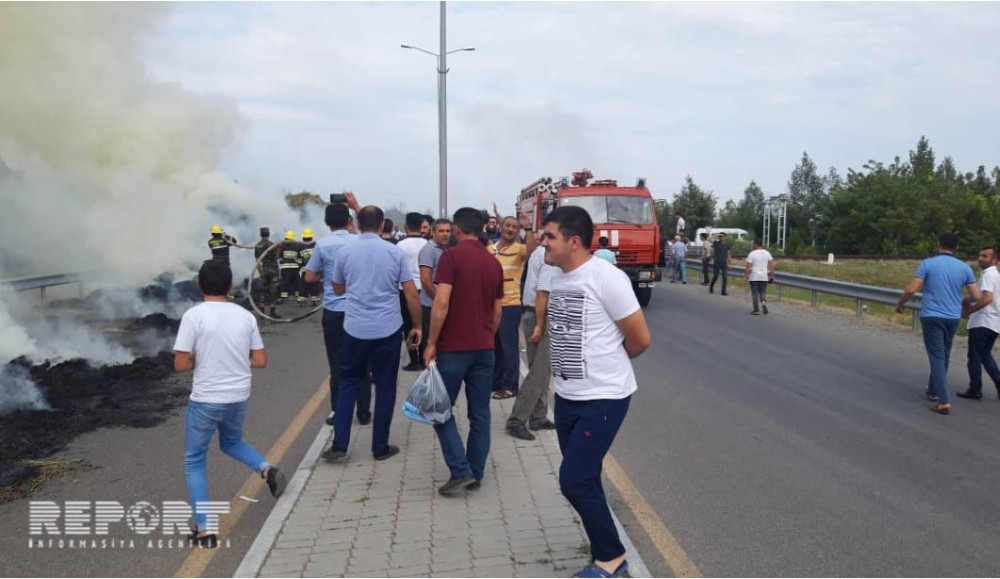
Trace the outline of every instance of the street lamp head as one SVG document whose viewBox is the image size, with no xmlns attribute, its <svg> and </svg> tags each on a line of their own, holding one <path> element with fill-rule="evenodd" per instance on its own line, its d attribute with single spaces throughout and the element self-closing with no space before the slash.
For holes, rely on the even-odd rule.
<svg viewBox="0 0 1000 579">
<path fill-rule="evenodd" d="M 464 51 L 474 51 L 477 49 L 473 46 L 469 46 L 462 49 Z"/>
<path fill-rule="evenodd" d="M 409 49 L 413 48 L 412 46 L 404 44 L 400 44 L 400 47 L 404 49 Z"/>
</svg>

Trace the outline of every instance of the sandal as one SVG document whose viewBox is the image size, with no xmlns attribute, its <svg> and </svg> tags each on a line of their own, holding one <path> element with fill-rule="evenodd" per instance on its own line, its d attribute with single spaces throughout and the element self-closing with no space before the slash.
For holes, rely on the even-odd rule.
<svg viewBox="0 0 1000 579">
<path fill-rule="evenodd" d="M 493 392 L 492 398 L 496 400 L 502 400 L 511 398 L 517 395 L 515 392 L 510 390 L 498 390 Z"/>
<path fill-rule="evenodd" d="M 946 415 L 950 413 L 951 405 L 947 403 L 941 404 L 935 404 L 935 405 L 930 409 L 940 414 Z"/>
<path fill-rule="evenodd" d="M 939 397 L 931 393 L 930 389 L 926 389 L 924 394 L 928 400 L 933 402 L 937 402 L 939 401 Z"/>
</svg>

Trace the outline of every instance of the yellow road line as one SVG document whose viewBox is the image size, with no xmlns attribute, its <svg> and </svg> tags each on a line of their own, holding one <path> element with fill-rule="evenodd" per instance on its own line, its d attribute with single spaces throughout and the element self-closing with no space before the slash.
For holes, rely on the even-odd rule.
<svg viewBox="0 0 1000 579">
<path fill-rule="evenodd" d="M 328 381 L 324 380 L 313 395 L 275 443 L 264 456 L 271 462 L 277 465 L 305 427 L 314 413 L 329 393 Z M 229 515 L 221 518 L 219 533 L 222 540 L 233 530 L 250 503 L 237 499 L 241 495 L 254 497 L 266 483 L 258 474 L 252 474 L 247 479 L 230 502 L 231 508 Z M 179 570 L 175 573 L 174 577 L 200 577 L 217 553 L 219 549 L 193 549 Z"/>
<path fill-rule="evenodd" d="M 639 491 L 633 484 L 609 452 L 604 458 L 604 471 L 650 538 L 676 577 L 687 577 L 698 578 L 703 577 L 697 567 L 660 519 Z"/>
</svg>

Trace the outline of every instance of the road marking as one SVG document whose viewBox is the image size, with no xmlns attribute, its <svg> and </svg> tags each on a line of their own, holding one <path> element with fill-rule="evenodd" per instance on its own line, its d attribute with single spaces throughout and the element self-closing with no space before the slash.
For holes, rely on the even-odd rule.
<svg viewBox="0 0 1000 579">
<path fill-rule="evenodd" d="M 313 395 L 275 443 L 264 456 L 271 462 L 278 464 L 309 422 L 309 420 L 328 395 L 329 389 L 328 380 L 323 380 Z M 173 577 L 200 577 L 212 560 L 219 549 L 194 549 Z M 222 538 L 228 536 L 239 521 L 250 503 L 233 498 L 230 502 L 231 508 L 229 515 L 221 519 L 219 533 Z M 251 474 L 236 493 L 235 497 L 242 495 L 254 496 L 265 486 L 265 482 L 258 474 Z"/>
<path fill-rule="evenodd" d="M 604 471 L 616 489 L 646 532 L 676 577 L 687 577 L 698 578 L 702 576 L 696 565 L 689 557 L 636 487 L 632 483 L 612 455 L 608 453 L 604 460 Z"/>
</svg>

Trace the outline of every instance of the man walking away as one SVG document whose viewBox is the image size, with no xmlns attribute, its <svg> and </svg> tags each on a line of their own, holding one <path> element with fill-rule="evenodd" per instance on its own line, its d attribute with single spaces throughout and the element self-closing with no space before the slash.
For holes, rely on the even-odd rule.
<svg viewBox="0 0 1000 579">
<path fill-rule="evenodd" d="M 618 577 L 628 570 L 624 547 L 620 540 L 601 482 L 602 463 L 627 413 L 631 397 L 637 386 L 630 359 L 638 356 L 650 346 L 651 336 L 627 274 L 601 260 L 591 258 L 588 250 L 593 233 L 593 223 L 588 213 L 580 207 L 565 206 L 554 209 L 544 220 L 545 263 L 558 267 L 552 273 L 548 306 L 551 360 L 555 391 L 555 424 L 563 459 L 559 473 L 560 488 L 579 515 L 591 544 L 592 564 L 573 575 L 577 577 Z"/>
<path fill-rule="evenodd" d="M 978 302 L 981 296 L 970 267 L 954 255 L 958 244 L 958 237 L 951 232 L 940 235 L 937 255 L 923 260 L 917 268 L 913 281 L 906 287 L 897 304 L 897 313 L 904 313 L 906 301 L 923 288 L 922 306 L 920 315 L 924 343 L 930 366 L 930 374 L 925 396 L 934 403 L 931 409 L 941 414 L 948 414 L 951 408 L 947 383 L 947 372 L 952 344 L 962 312 L 962 287 L 967 288 L 974 302 Z"/>
<path fill-rule="evenodd" d="M 279 266 L 281 277 L 280 299 L 283 303 L 291 296 L 297 297 L 300 264 L 299 263 L 299 245 L 295 239 L 295 233 L 290 230 L 286 231 L 284 239 L 277 250 L 279 253 Z"/>
<path fill-rule="evenodd" d="M 423 339 L 420 351 L 422 355 L 430 334 L 430 322 L 431 310 L 436 293 L 436 288 L 433 282 L 441 255 L 450 244 L 452 236 L 452 222 L 446 219 L 438 219 L 432 223 L 432 239 L 420 251 L 418 258 L 418 263 L 420 271 L 420 293 L 422 328 L 422 335 Z"/>
<path fill-rule="evenodd" d="M 701 285 L 709 285 L 709 265 L 712 259 L 712 249 L 713 245 L 707 233 L 700 233 L 700 240 L 703 254 L 702 257 L 702 280 Z"/>
<path fill-rule="evenodd" d="M 257 271 L 260 291 L 259 300 L 262 309 L 268 309 L 269 315 L 273 318 L 277 316 L 275 306 L 280 289 L 280 283 L 277 256 L 274 250 L 270 251 L 261 261 L 260 257 L 274 244 L 270 239 L 270 231 L 268 227 L 260 227 L 261 240 L 255 245 L 254 252 L 255 261 L 261 262 L 257 265 Z"/>
<path fill-rule="evenodd" d="M 372 450 L 375 460 L 385 460 L 399 453 L 399 448 L 389 444 L 390 427 L 395 404 L 400 355 L 402 318 L 397 297 L 398 287 L 402 285 L 410 313 L 416 324 L 407 336 L 408 347 L 417 347 L 421 338 L 419 297 L 414 286 L 412 275 L 403 253 L 398 247 L 385 243 L 380 236 L 384 215 L 380 208 L 366 205 L 358 214 L 358 223 L 361 234 L 357 242 L 341 248 L 333 267 L 332 284 L 336 295 L 347 294 L 342 353 L 341 382 L 334 422 L 334 439 L 330 449 L 323 455 L 326 460 L 336 460 L 346 456 L 351 434 L 351 410 L 355 407 L 358 389 L 369 385 L 369 360 L 373 360 L 376 393 L 372 442 Z"/>
<path fill-rule="evenodd" d="M 725 233 L 718 233 L 718 240 L 713 243 L 712 249 L 714 265 L 713 268 L 713 276 L 709 286 L 710 293 L 714 293 L 714 287 L 721 270 L 722 278 L 721 295 L 728 295 L 727 290 L 727 284 L 728 272 L 731 267 L 731 257 L 730 246 L 726 242 L 726 237 Z"/>
<path fill-rule="evenodd" d="M 613 265 L 618 264 L 614 252 L 608 249 L 609 241 L 606 236 L 601 236 L 599 239 L 599 249 L 594 252 L 593 256 L 602 259 Z M 537 248 L 536 251 L 532 253 L 532 258 L 537 252 Z M 529 258 L 529 264 L 531 259 Z"/>
<path fill-rule="evenodd" d="M 982 269 L 979 286 L 982 297 L 974 304 L 964 303 L 963 317 L 968 317 L 968 360 L 969 386 L 967 390 L 956 393 L 959 397 L 977 400 L 982 399 L 982 372 L 984 368 L 992 381 L 1000 398 L 1000 370 L 991 352 L 1000 329 L 1000 300 L 996 299 L 1000 291 L 1000 274 L 997 270 L 998 255 L 995 247 L 986 247 L 979 250 L 978 263 Z"/>
<path fill-rule="evenodd" d="M 756 237 L 753 242 L 754 250 L 747 255 L 743 278 L 745 283 L 749 282 L 751 291 L 753 308 L 751 314 L 757 316 L 762 308 L 764 316 L 768 314 L 766 295 L 767 286 L 774 278 L 775 261 L 769 251 L 762 248 L 762 240 Z"/>
<path fill-rule="evenodd" d="M 407 237 L 399 241 L 397 245 L 403 252 L 417 291 L 421 291 L 421 282 L 420 269 L 418 263 L 420 252 L 428 243 L 421 233 L 424 221 L 423 215 L 415 212 L 411 212 L 406 215 L 405 227 Z M 403 321 L 403 333 L 407 335 L 414 326 L 414 321 L 409 314 L 404 293 L 401 287 L 398 298 Z M 417 349 L 408 349 L 409 363 L 403 367 L 403 371 L 419 371 L 423 369 L 420 359 L 421 352 Z"/>
<path fill-rule="evenodd" d="M 671 284 L 680 279 L 684 285 L 687 283 L 686 262 L 686 253 L 687 249 L 683 234 L 676 239 L 671 247 L 671 257 L 674 268 Z"/>
<path fill-rule="evenodd" d="M 175 354 L 174 368 L 178 372 L 194 370 L 192 389 L 185 418 L 185 472 L 191 503 L 194 509 L 196 528 L 190 537 L 191 542 L 205 548 L 217 548 L 218 536 L 207 527 L 209 494 L 206 466 L 208 449 L 214 435 L 218 429 L 220 449 L 229 456 L 245 464 L 265 480 L 272 495 L 276 498 L 282 494 L 287 484 L 285 475 L 263 458 L 259 452 L 242 440 L 244 422 L 251 389 L 251 368 L 266 368 L 267 356 L 254 316 L 243 308 L 227 301 L 226 294 L 232 289 L 232 271 L 227 264 L 211 260 L 203 263 L 198 274 L 198 285 L 204 295 L 204 302 L 191 308 L 183 314 L 174 346 Z"/>
<path fill-rule="evenodd" d="M 453 222 L 458 244 L 442 254 L 435 274 L 436 292 L 431 314 L 430 334 L 424 356 L 425 365 L 435 359 L 453 406 L 464 380 L 469 424 L 468 442 L 463 446 L 454 415 L 444 424 L 434 426 L 444 458 L 450 472 L 450 479 L 438 489 L 441 495 L 451 495 L 464 488 L 475 489 L 480 487 L 490 446 L 490 395 L 494 362 L 494 336 L 501 319 L 501 301 L 504 296 L 504 270 L 479 240 L 486 219 L 479 210 L 466 207 L 455 212 Z"/>
<path fill-rule="evenodd" d="M 331 230 L 332 234 L 318 241 L 312 256 L 305 266 L 304 279 L 307 283 L 318 283 L 322 285 L 323 291 L 322 301 L 323 313 L 321 322 L 330 375 L 329 384 L 331 411 L 325 423 L 333 426 L 340 392 L 342 362 L 342 350 L 344 331 L 344 322 L 346 307 L 346 295 L 337 295 L 333 289 L 333 274 L 334 264 L 341 249 L 358 241 L 358 236 L 350 232 L 353 222 L 349 208 L 360 209 L 353 194 L 349 192 L 345 194 L 349 204 L 338 203 L 327 205 L 325 213 L 325 222 Z M 356 414 L 359 422 L 366 426 L 371 420 L 371 386 L 363 384 L 358 389 Z"/>
<path fill-rule="evenodd" d="M 551 379 L 551 371 L 548 333 L 546 329 L 546 317 L 549 292 L 549 281 L 552 267 L 545 264 L 544 259 L 545 249 L 539 245 L 531 255 L 528 262 L 525 282 L 521 328 L 527 344 L 527 359 L 529 370 L 518 391 L 514 405 L 506 424 L 506 433 L 522 440 L 534 440 L 535 436 L 528 430 L 528 424 L 532 430 L 553 429 L 555 425 L 548 418 L 547 390 Z M 593 256 L 598 257 L 599 250 Z"/>
</svg>

